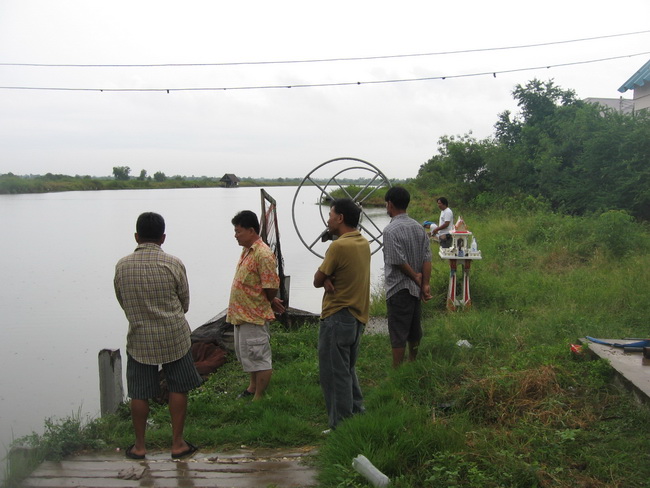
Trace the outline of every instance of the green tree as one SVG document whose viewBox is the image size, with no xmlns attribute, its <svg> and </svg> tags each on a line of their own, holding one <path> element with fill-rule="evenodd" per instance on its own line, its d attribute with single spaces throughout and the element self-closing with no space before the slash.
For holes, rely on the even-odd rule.
<svg viewBox="0 0 650 488">
<path fill-rule="evenodd" d="M 456 202 L 468 202 L 482 195 L 481 202 L 488 198 L 530 196 L 550 204 L 553 209 L 572 214 L 601 213 L 610 210 L 623 210 L 638 218 L 650 219 L 650 118 L 648 114 L 627 115 L 593 104 L 585 103 L 577 99 L 574 92 L 555 86 L 553 81 L 532 80 L 523 86 L 519 84 L 512 93 L 521 111 L 514 115 L 507 111 L 500 114 L 496 123 L 494 137 L 478 141 L 469 134 L 464 136 L 445 136 L 440 139 L 438 153 L 420 168 L 416 183 L 437 193 L 451 195 Z"/>
<path fill-rule="evenodd" d="M 153 177 L 156 182 L 162 182 L 166 181 L 167 178 L 164 172 L 159 171 L 155 173 Z"/>
<path fill-rule="evenodd" d="M 125 166 L 115 166 L 117 167 L 113 167 L 113 174 L 116 180 L 123 181 L 129 180 L 130 168 L 131 167 Z"/>
<path fill-rule="evenodd" d="M 142 169 L 138 178 L 138 180 L 142 181 L 146 180 L 147 176 L 147 171 L 144 169 Z"/>
</svg>

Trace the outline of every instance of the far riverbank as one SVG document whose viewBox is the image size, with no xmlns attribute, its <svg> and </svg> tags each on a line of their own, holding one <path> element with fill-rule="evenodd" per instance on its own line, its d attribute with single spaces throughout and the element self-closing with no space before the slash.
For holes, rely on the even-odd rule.
<svg viewBox="0 0 650 488">
<path fill-rule="evenodd" d="M 49 173 L 45 175 L 16 175 L 12 173 L 0 174 L 0 194 L 15 194 L 48 193 L 72 191 L 129 190 L 199 188 L 226 188 L 220 177 L 194 176 L 178 176 L 153 178 L 149 176 L 141 177 L 130 177 L 126 179 L 117 179 L 111 176 L 99 177 L 87 175 L 83 176 L 77 175 L 73 176 Z M 304 178 L 263 178 L 241 177 L 236 187 L 263 187 L 298 186 L 302 184 Z M 341 179 L 338 183 L 345 184 L 361 184 L 358 179 L 351 180 Z M 313 186 L 314 182 L 324 184 L 328 181 L 315 179 L 304 183 L 307 186 Z M 394 184 L 400 181 L 394 180 Z"/>
</svg>

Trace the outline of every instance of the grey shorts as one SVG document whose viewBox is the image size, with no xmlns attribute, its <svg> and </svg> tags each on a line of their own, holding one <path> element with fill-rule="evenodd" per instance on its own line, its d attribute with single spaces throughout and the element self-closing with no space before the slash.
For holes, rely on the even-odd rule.
<svg viewBox="0 0 650 488">
<path fill-rule="evenodd" d="M 389 334 L 392 348 L 404 348 L 407 342 L 412 343 L 420 341 L 422 337 L 421 316 L 421 303 L 419 298 L 411 295 L 407 289 L 402 289 L 387 299 L 387 313 Z"/>
<path fill-rule="evenodd" d="M 159 365 L 149 365 L 138 362 L 127 353 L 127 382 L 128 396 L 132 399 L 144 399 L 157 398 L 161 396 L 160 379 L 160 370 Z M 195 367 L 191 351 L 190 349 L 187 354 L 178 360 L 161 365 L 167 382 L 168 391 L 176 393 L 184 393 L 201 385 L 203 381 Z"/>
<path fill-rule="evenodd" d="M 241 364 L 244 372 L 252 372 L 272 370 L 272 356 L 270 344 L 270 335 L 269 324 L 267 321 L 264 325 L 259 325 L 247 323 L 234 326 L 234 344 L 236 355 Z"/>
</svg>

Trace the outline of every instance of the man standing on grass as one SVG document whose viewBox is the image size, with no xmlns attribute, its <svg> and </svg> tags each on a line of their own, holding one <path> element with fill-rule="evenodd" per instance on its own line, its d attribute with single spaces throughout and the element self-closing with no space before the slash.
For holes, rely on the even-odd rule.
<svg viewBox="0 0 650 488">
<path fill-rule="evenodd" d="M 451 232 L 453 229 L 453 212 L 449 207 L 447 198 L 443 197 L 437 198 L 437 204 L 441 212 L 438 226 L 431 230 L 431 236 L 435 236 L 437 235 L 441 248 L 449 248 L 452 244 L 452 240 Z"/>
<path fill-rule="evenodd" d="M 331 243 L 323 261 L 314 276 L 314 287 L 324 288 L 318 346 L 320 381 L 328 413 L 330 429 L 335 429 L 339 422 L 348 417 L 364 411 L 362 395 L 355 368 L 361 336 L 369 315 L 370 291 L 370 247 L 368 241 L 362 236 L 357 228 L 361 212 L 359 207 L 350 199 L 339 199 L 332 203 L 327 224 L 329 233 L 338 238 Z"/>
<path fill-rule="evenodd" d="M 404 360 L 407 343 L 409 352 L 408 361 L 415 361 L 422 336 L 421 317 L 421 302 L 431 299 L 429 280 L 430 280 L 432 255 L 429 240 L 423 227 L 406 213 L 411 194 L 405 189 L 400 187 L 392 187 L 386 193 L 385 197 L 387 213 L 392 219 L 383 231 L 383 247 L 386 296 L 389 334 L 392 348 L 393 367 L 397 368 Z"/>
<path fill-rule="evenodd" d="M 159 364 L 163 369 L 169 390 L 169 406 L 172 428 L 171 458 L 182 458 L 193 454 L 198 448 L 183 439 L 183 433 L 187 407 L 187 392 L 201 385 L 202 380 L 195 368 L 191 352 L 190 328 L 184 314 L 189 310 L 189 287 L 185 268 L 181 260 L 164 252 L 161 247 L 165 239 L 165 222 L 161 215 L 148 211 L 137 218 L 135 238 L 138 245 L 133 253 L 119 260 L 115 268 L 114 286 L 117 299 L 124 311 L 129 323 L 126 348 L 128 357 L 127 368 L 128 395 L 131 399 L 131 413 L 136 442 L 125 450 L 126 457 L 133 459 L 144 459 L 146 453 L 145 436 L 146 424 L 149 412 L 149 399 L 160 397 Z"/>
<path fill-rule="evenodd" d="M 269 324 L 275 318 L 274 311 L 281 315 L 285 310 L 282 300 L 276 297 L 280 283 L 275 255 L 259 235 L 260 226 L 256 214 L 247 209 L 238 213 L 232 220 L 236 240 L 243 248 L 236 270 L 232 285 L 226 321 L 234 325 L 234 343 L 236 355 L 245 372 L 251 373 L 248 387 L 240 394 L 239 398 L 251 397 L 255 400 L 260 400 L 268 387 L 272 374 L 272 360 Z"/>
</svg>

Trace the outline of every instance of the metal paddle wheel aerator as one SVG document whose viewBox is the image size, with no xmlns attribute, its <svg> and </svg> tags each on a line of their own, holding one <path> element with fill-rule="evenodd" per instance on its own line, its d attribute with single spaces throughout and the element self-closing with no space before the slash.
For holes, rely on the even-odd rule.
<svg viewBox="0 0 650 488">
<path fill-rule="evenodd" d="M 361 219 L 359 225 L 360 230 L 369 241 L 372 255 L 383 247 L 382 237 L 383 232 L 364 208 L 364 203 L 377 196 L 377 192 L 382 188 L 390 188 L 391 184 L 386 176 L 374 165 L 366 161 L 355 158 L 343 157 L 327 161 L 317 166 L 304 177 L 294 196 L 292 207 L 292 217 L 295 230 L 300 240 L 307 249 L 318 257 L 323 258 L 327 246 L 325 242 L 332 239 L 327 230 L 327 223 L 329 211 L 329 204 L 335 196 L 352 199 L 361 209 Z M 301 199 L 307 191 L 307 187 L 316 187 L 319 191 L 317 200 L 309 202 L 310 206 L 305 213 L 300 206 Z M 314 227 L 305 225 L 304 219 L 312 219 L 319 217 L 323 225 L 322 230 L 310 235 L 300 229 L 302 227 Z"/>
</svg>

